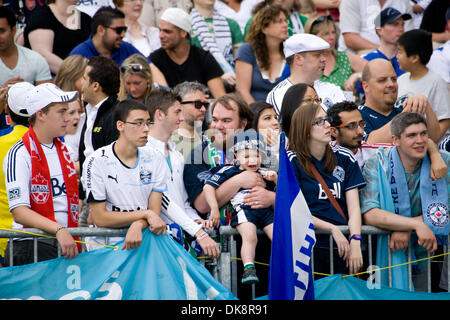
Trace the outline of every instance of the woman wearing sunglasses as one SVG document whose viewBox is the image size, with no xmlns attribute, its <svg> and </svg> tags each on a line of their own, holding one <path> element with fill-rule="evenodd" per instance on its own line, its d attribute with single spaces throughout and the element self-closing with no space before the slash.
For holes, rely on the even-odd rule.
<svg viewBox="0 0 450 320">
<path fill-rule="evenodd" d="M 120 68 L 120 77 L 121 81 L 118 99 L 121 101 L 130 98 L 137 100 L 141 102 L 145 102 L 145 100 L 152 90 L 157 84 L 153 82 L 153 76 L 147 61 L 141 54 L 134 54 L 125 59 Z"/>
<path fill-rule="evenodd" d="M 305 26 L 305 33 L 309 33 L 318 36 L 330 44 L 330 48 L 324 51 L 324 55 L 326 60 L 324 74 L 318 79 L 325 82 L 329 82 L 341 87 L 341 89 L 348 91 L 354 91 L 356 82 L 359 78 L 362 71 L 367 61 L 356 54 L 336 50 L 336 43 L 338 35 L 338 31 L 334 21 L 331 15 L 320 15 L 313 18 L 308 19 Z"/>
<path fill-rule="evenodd" d="M 358 189 L 366 185 L 357 162 L 347 149 L 337 147 L 333 150 L 330 145 L 331 137 L 330 124 L 326 113 L 319 104 L 306 104 L 296 109 L 292 117 L 289 138 L 288 155 L 300 187 L 313 217 L 314 229 L 329 231 L 334 239 L 333 261 L 334 273 L 354 274 L 362 267 L 363 262 L 361 248 L 361 215 L 359 201 Z M 321 273 L 330 273 L 330 241 L 328 235 L 316 235 L 316 243 L 314 251 L 314 271 Z M 340 230 L 337 225 L 348 225 L 351 237 L 347 238 Z"/>
</svg>

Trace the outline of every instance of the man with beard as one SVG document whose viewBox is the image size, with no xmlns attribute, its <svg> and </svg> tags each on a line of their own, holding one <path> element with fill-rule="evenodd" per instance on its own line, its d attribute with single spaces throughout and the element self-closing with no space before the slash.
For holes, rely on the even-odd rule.
<svg viewBox="0 0 450 320">
<path fill-rule="evenodd" d="M 218 168 L 222 165 L 230 163 L 234 158 L 232 153 L 229 149 L 234 143 L 234 137 L 238 132 L 246 129 L 248 124 L 252 124 L 253 113 L 245 101 L 239 96 L 235 94 L 226 94 L 215 101 L 211 108 L 212 116 L 212 121 L 209 128 L 206 133 L 209 138 L 193 149 L 190 156 L 186 161 L 183 176 L 185 185 L 191 204 L 199 213 L 204 214 L 209 213 L 210 209 L 206 201 L 203 191 L 203 184 L 211 175 L 210 168 Z M 246 205 L 251 205 L 253 209 L 263 208 L 274 205 L 275 197 L 275 193 L 264 189 L 265 184 L 261 174 L 246 171 L 228 180 L 216 190 L 216 196 L 219 201 L 219 206 L 223 207 L 240 188 L 249 188 L 253 190 L 247 195 L 244 201 Z M 226 224 L 226 221 L 222 221 L 222 224 Z"/>
<path fill-rule="evenodd" d="M 91 30 L 92 34 L 87 40 L 81 43 L 72 50 L 69 55 L 81 55 L 89 59 L 95 56 L 104 56 L 110 58 L 115 61 L 119 67 L 124 60 L 133 54 L 137 53 L 143 55 L 142 53 L 129 43 L 123 40 L 128 28 L 125 23 L 125 17 L 122 11 L 109 7 L 103 7 L 95 13 L 92 19 Z M 167 86 L 167 83 L 161 71 L 147 58 L 152 72 L 154 82 Z"/>
<path fill-rule="evenodd" d="M 413 95 L 406 98 L 397 100 L 398 89 L 397 76 L 394 69 L 389 61 L 384 59 L 375 59 L 368 62 L 364 68 L 362 74 L 362 84 L 365 94 L 365 104 L 359 107 L 362 118 L 366 123 L 363 140 L 370 144 L 377 143 L 390 143 L 390 122 L 396 115 L 402 112 L 416 112 L 425 115 L 429 130 L 429 137 L 436 143 L 440 137 L 440 129 L 436 115 L 431 107 L 427 98 L 422 95 Z"/>
<path fill-rule="evenodd" d="M 380 147 L 386 148 L 394 146 L 392 143 L 381 143 L 369 144 L 363 141 L 364 132 L 366 125 L 366 121 L 362 118 L 361 114 L 358 110 L 358 106 L 354 102 L 345 101 L 334 105 L 326 111 L 330 119 L 331 135 L 335 139 L 331 144 L 333 148 L 338 148 L 343 147 L 349 149 L 357 161 L 362 171 L 367 160 L 375 155 Z M 430 139 L 428 139 L 427 147 L 429 156 L 431 161 L 431 170 L 432 178 L 442 178 L 447 172 L 446 166 L 441 157 L 437 145 Z"/>
</svg>

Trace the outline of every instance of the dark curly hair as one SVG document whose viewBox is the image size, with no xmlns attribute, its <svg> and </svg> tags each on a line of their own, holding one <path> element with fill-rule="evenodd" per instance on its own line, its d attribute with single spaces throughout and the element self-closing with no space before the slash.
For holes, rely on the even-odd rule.
<svg viewBox="0 0 450 320">
<path fill-rule="evenodd" d="M 102 88 L 102 91 L 109 96 L 116 95 L 118 94 L 120 86 L 120 73 L 119 68 L 115 62 L 111 59 L 106 57 L 100 56 L 96 56 L 89 59 L 88 65 L 92 68 L 88 75 L 90 79 L 90 83 L 98 82 Z"/>
<path fill-rule="evenodd" d="M 258 62 L 260 69 L 265 70 L 269 69 L 271 62 L 269 56 L 268 48 L 266 44 L 266 37 L 262 30 L 268 26 L 272 22 L 276 19 L 281 12 L 288 16 L 285 10 L 281 6 L 277 5 L 269 5 L 271 6 L 266 6 L 259 10 L 253 18 L 249 26 L 249 30 L 245 40 L 249 42 L 254 52 Z M 281 54 L 283 55 L 283 43 L 281 43 L 279 49 Z"/>
</svg>

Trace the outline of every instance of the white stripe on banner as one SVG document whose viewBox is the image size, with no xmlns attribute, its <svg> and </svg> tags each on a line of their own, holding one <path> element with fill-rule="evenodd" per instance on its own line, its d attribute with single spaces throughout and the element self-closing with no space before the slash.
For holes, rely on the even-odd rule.
<svg viewBox="0 0 450 320">
<path fill-rule="evenodd" d="M 309 279 L 309 270 L 310 258 L 312 253 L 312 249 L 315 243 L 315 234 L 312 222 L 312 217 L 301 189 L 299 192 L 292 205 L 290 210 L 291 218 L 292 252 L 294 280 L 295 300 L 302 300 L 306 292 Z"/>
</svg>

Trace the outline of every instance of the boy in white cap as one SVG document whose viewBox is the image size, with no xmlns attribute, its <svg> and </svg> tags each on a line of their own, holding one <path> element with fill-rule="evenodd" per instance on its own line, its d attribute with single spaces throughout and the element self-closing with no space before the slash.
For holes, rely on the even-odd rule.
<svg viewBox="0 0 450 320">
<path fill-rule="evenodd" d="M 343 91 L 336 85 L 318 80 L 323 74 L 325 67 L 325 58 L 322 51 L 329 48 L 329 44 L 321 38 L 311 34 L 295 34 L 287 39 L 284 43 L 284 53 L 286 61 L 290 68 L 290 76 L 281 82 L 271 90 L 267 96 L 266 101 L 274 106 L 278 115 L 280 113 L 284 96 L 287 90 L 293 85 L 301 83 L 305 83 L 313 86 L 317 93 L 318 97 L 322 99 L 322 106 L 326 109 L 336 103 L 346 100 Z"/>
<path fill-rule="evenodd" d="M 190 38 L 189 32 L 191 31 L 191 21 L 188 13 L 181 9 L 177 8 L 169 8 L 162 13 L 159 24 L 161 47 L 153 52 L 150 56 L 151 61 L 161 70 L 167 82 L 168 86 L 172 88 L 185 81 L 197 81 L 207 86 L 215 99 L 225 94 L 224 86 L 221 77 L 223 73 L 222 69 L 211 53 L 200 48 L 192 45 L 187 42 Z"/>
<path fill-rule="evenodd" d="M 29 117 L 30 128 L 24 135 L 8 152 L 3 163 L 3 168 L 6 178 L 6 186 L 10 211 L 14 219 L 13 227 L 17 228 L 32 227 L 56 235 L 56 240 L 52 239 L 38 240 L 38 262 L 58 257 L 57 243 L 61 246 L 61 254 L 69 259 L 78 256 L 78 248 L 73 237 L 65 227 L 78 227 L 78 188 L 77 177 L 73 162 L 66 147 L 58 137 L 65 135 L 68 122 L 68 103 L 76 99 L 78 95 L 77 91 L 65 92 L 53 84 L 46 83 L 25 90 L 23 104 L 13 110 L 21 116 Z M 33 263 L 33 240 L 14 240 L 14 250 L 13 257 L 9 257 L 9 249 L 6 250 L 6 263 L 10 264 L 12 258 L 14 265 Z"/>
</svg>

